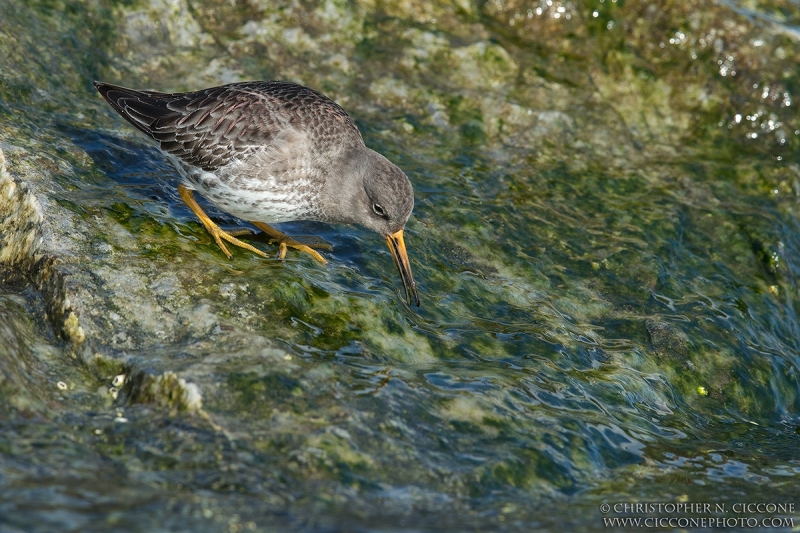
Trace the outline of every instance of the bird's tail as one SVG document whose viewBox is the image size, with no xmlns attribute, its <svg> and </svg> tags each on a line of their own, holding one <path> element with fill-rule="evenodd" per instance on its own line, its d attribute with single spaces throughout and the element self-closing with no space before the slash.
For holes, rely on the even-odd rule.
<svg viewBox="0 0 800 533">
<path fill-rule="evenodd" d="M 139 91 L 102 82 L 95 81 L 94 86 L 107 102 L 125 119 L 142 132 L 153 138 L 153 124 L 158 119 L 174 113 L 167 105 L 168 94 L 148 91 Z"/>
</svg>

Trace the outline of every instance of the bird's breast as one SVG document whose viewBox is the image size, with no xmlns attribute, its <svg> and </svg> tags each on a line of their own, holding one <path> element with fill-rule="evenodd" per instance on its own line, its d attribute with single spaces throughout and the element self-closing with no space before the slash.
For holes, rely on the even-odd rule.
<svg viewBox="0 0 800 533">
<path fill-rule="evenodd" d="M 239 218 L 246 220 L 274 223 L 302 220 L 319 220 L 321 213 L 319 199 L 320 191 L 324 177 L 313 167 L 305 165 L 293 165 L 278 169 L 244 163 L 235 163 L 214 171 L 205 171 L 194 167 L 181 169 L 185 183 L 219 208 Z"/>
</svg>

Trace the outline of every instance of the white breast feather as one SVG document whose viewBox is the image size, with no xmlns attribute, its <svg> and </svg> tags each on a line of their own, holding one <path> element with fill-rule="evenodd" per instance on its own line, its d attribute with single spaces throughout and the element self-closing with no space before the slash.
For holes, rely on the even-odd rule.
<svg viewBox="0 0 800 533">
<path fill-rule="evenodd" d="M 314 166 L 309 144 L 305 136 L 295 130 L 287 129 L 278 137 L 245 160 L 236 160 L 212 173 L 195 167 L 188 167 L 171 154 L 165 153 L 166 157 L 174 164 L 181 174 L 185 185 L 196 191 L 222 210 L 242 219 L 270 223 L 315 219 L 317 214 L 315 207 L 319 185 L 311 179 L 321 177 L 318 167 Z"/>
</svg>

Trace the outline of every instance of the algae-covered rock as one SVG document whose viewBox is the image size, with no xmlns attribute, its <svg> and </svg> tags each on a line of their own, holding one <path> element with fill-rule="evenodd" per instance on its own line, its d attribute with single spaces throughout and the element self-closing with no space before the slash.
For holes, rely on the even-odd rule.
<svg viewBox="0 0 800 533">
<path fill-rule="evenodd" d="M 796 11 L 791 2 L 524 2 L 519 0 L 430 2 L 157 0 L 106 2 L 0 0 L 0 308 L 2 527 L 39 531 L 92 529 L 217 531 L 342 529 L 563 530 L 597 529 L 600 503 L 631 501 L 789 501 L 796 491 L 797 471 L 786 451 L 797 448 L 798 201 L 800 179 Z M 281 225 L 290 234 L 313 234 L 334 245 L 325 268 L 298 254 L 265 260 L 238 249 L 229 261 L 174 191 L 179 176 L 145 138 L 110 110 L 90 85 L 96 79 L 140 88 L 179 91 L 249 79 L 287 79 L 321 90 L 350 111 L 369 145 L 405 169 L 415 187 L 415 209 L 405 235 L 423 307 L 406 307 L 389 251 L 381 239 L 362 229 L 301 222 Z M 247 225 L 204 203 L 210 216 L 226 229 Z M 252 237 L 254 246 L 278 254 L 263 236 Z"/>
<path fill-rule="evenodd" d="M 30 350 L 30 343 L 33 336 L 30 325 L 26 320 L 26 310 L 13 299 L 3 294 L 0 312 L 0 356 L 3 362 L 0 372 L 0 393 L 5 411 L 10 408 L 25 411 L 40 412 L 46 410 L 42 397 L 41 382 L 32 378 L 32 365 L 34 357 Z"/>
<path fill-rule="evenodd" d="M 678 330 L 670 324 L 651 320 L 646 323 L 647 330 L 654 349 L 660 356 L 668 358 L 674 358 L 684 362 L 687 358 L 689 353 L 689 346 L 688 339 Z"/>
<path fill-rule="evenodd" d="M 0 149 L 0 265 L 4 277 L 12 276 L 18 273 L 32 270 L 33 265 L 38 258 L 38 251 L 41 244 L 42 209 L 38 202 L 25 183 L 14 180 L 7 170 L 4 154 Z"/>
</svg>

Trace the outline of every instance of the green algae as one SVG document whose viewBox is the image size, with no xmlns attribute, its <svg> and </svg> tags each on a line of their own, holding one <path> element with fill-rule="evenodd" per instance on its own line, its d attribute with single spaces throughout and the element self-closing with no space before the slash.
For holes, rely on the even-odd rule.
<svg viewBox="0 0 800 533">
<path fill-rule="evenodd" d="M 0 523 L 18 527 L 44 515 L 27 507 L 26 484 L 68 495 L 76 482 L 90 503 L 87 512 L 69 497 L 48 507 L 65 515 L 56 529 L 78 529 L 101 517 L 107 530 L 322 529 L 327 524 L 425 528 L 463 520 L 471 529 L 600 529 L 599 503 L 606 500 L 796 497 L 797 315 L 798 74 L 793 12 L 786 2 L 751 5 L 609 2 L 565 3 L 481 2 L 182 2 L 176 2 L 3 2 L 0 38 L 0 111 L 4 118 L 0 139 L 14 177 L 27 182 L 43 204 L 44 251 L 63 278 L 62 325 L 83 348 L 45 336 L 41 369 L 76 368 L 63 382 L 85 391 L 60 404 L 17 361 L 35 362 L 26 345 L 48 328 L 44 309 L 0 300 L 11 327 L 3 338 L 4 403 L 49 417 L 47 424 L 9 414 L 0 447 L 15 476 L 3 495 L 12 510 Z M 301 256 L 264 260 L 237 249 L 229 262 L 174 193 L 175 172 L 93 93 L 90 82 L 97 78 L 134 86 L 179 90 L 251 78 L 287 78 L 325 91 L 352 112 L 368 143 L 404 168 L 416 186 L 416 207 L 406 235 L 424 306 L 413 310 L 403 304 L 391 257 L 381 238 L 361 230 L 312 224 L 285 225 L 288 232 L 318 234 L 335 245 L 325 268 Z M 208 210 L 226 228 L 242 224 L 215 209 Z M 114 377 L 130 376 L 116 399 L 110 395 Z M 22 300 L 45 298 L 34 283 Z M 111 465 L 114 475 L 97 475 L 99 465 Z M 274 246 L 255 238 L 255 245 L 274 254 Z"/>
</svg>

